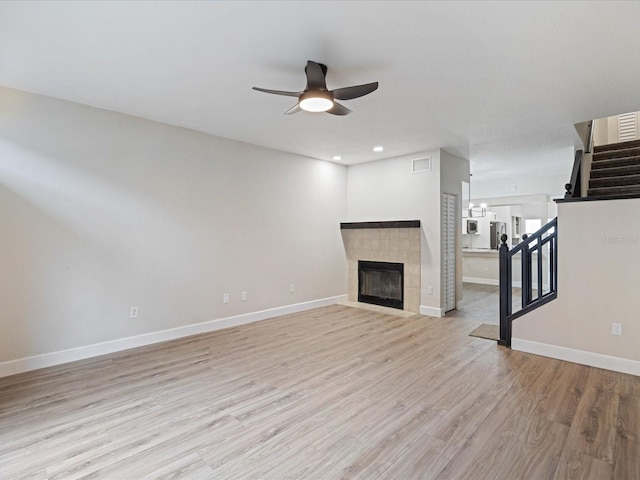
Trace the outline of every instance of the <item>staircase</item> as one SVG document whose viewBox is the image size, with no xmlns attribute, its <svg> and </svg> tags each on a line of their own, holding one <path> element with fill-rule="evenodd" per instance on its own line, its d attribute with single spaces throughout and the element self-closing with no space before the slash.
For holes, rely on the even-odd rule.
<svg viewBox="0 0 640 480">
<path fill-rule="evenodd" d="M 530 236 L 523 235 L 523 241 L 510 250 L 507 244 L 508 239 L 506 233 L 501 236 L 501 244 L 499 251 L 500 320 L 500 332 L 498 344 L 505 346 L 511 346 L 512 329 L 512 321 L 521 316 L 557 298 L 558 247 L 557 238 L 557 217 Z M 516 255 L 520 253 L 519 264 L 514 266 L 521 271 L 521 309 L 514 312 L 514 301 L 513 281 L 514 259 Z M 537 285 L 534 290 L 534 280 Z M 548 283 L 545 286 L 545 277 Z"/>
<path fill-rule="evenodd" d="M 628 196 L 633 197 L 640 196 L 640 140 L 629 141 L 599 146 L 594 147 L 589 184 L 588 197 L 623 197 Z"/>
</svg>

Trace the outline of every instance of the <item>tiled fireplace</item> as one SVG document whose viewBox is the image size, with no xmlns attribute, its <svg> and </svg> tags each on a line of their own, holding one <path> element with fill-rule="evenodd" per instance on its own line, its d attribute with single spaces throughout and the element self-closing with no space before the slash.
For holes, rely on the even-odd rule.
<svg viewBox="0 0 640 480">
<path fill-rule="evenodd" d="M 358 301 L 359 293 L 359 262 L 378 262 L 388 264 L 401 264 L 403 272 L 402 281 L 402 310 L 419 313 L 420 303 L 421 242 L 420 222 L 416 220 L 411 221 L 373 222 L 341 223 L 341 230 L 347 256 L 348 266 L 348 300 L 353 301 Z M 393 297 L 397 296 L 386 293 L 382 297 Z M 399 308 L 397 304 L 388 306 Z M 386 276 L 381 273 L 382 279 Z M 361 293 L 361 302 L 363 297 Z"/>
</svg>

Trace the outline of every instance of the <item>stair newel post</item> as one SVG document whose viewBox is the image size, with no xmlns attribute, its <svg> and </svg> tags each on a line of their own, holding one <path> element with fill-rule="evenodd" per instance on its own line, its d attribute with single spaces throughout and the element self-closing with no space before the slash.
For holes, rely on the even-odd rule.
<svg viewBox="0 0 640 480">
<path fill-rule="evenodd" d="M 498 342 L 501 345 L 510 347 L 511 343 L 511 323 L 508 318 L 512 311 L 512 271 L 510 258 L 508 256 L 509 249 L 506 242 L 508 238 L 506 234 L 500 236 L 501 243 L 499 249 L 499 273 L 500 319 L 500 338 Z"/>
</svg>

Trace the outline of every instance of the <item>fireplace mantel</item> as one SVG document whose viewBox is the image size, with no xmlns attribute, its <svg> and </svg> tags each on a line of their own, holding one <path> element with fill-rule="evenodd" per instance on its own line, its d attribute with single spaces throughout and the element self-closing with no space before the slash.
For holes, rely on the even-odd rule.
<svg viewBox="0 0 640 480">
<path fill-rule="evenodd" d="M 366 222 L 358 222 L 340 223 L 340 229 L 372 229 L 377 228 L 381 229 L 388 228 L 420 228 L 420 220 L 403 220 L 399 221 L 388 221 Z"/>
</svg>

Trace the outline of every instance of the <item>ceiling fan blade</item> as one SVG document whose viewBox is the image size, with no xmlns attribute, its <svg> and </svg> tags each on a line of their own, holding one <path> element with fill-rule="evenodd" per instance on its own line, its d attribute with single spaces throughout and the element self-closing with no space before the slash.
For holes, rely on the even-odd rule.
<svg viewBox="0 0 640 480">
<path fill-rule="evenodd" d="M 339 116 L 347 115 L 352 112 L 351 110 L 341 105 L 336 102 L 334 102 L 334 104 L 332 108 L 326 111 L 328 113 L 335 115 L 341 115 Z"/>
<path fill-rule="evenodd" d="M 293 92 L 274 90 L 267 89 L 256 87 L 252 87 L 254 90 L 266 93 L 280 95 L 297 97 L 303 93 L 304 92 Z"/>
<path fill-rule="evenodd" d="M 305 68 L 305 72 L 307 77 L 307 90 L 313 90 L 322 89 L 326 90 L 326 82 L 325 78 L 326 72 L 321 65 L 313 61 L 309 60 Z"/>
<path fill-rule="evenodd" d="M 290 115 L 298 112 L 301 111 L 299 104 L 296 104 L 296 105 L 287 111 L 286 110 L 285 115 Z"/>
<path fill-rule="evenodd" d="M 342 100 L 348 100 L 360 97 L 368 94 L 374 91 L 378 88 L 378 82 L 371 83 L 360 85 L 336 89 L 332 91 L 335 99 Z"/>
</svg>

